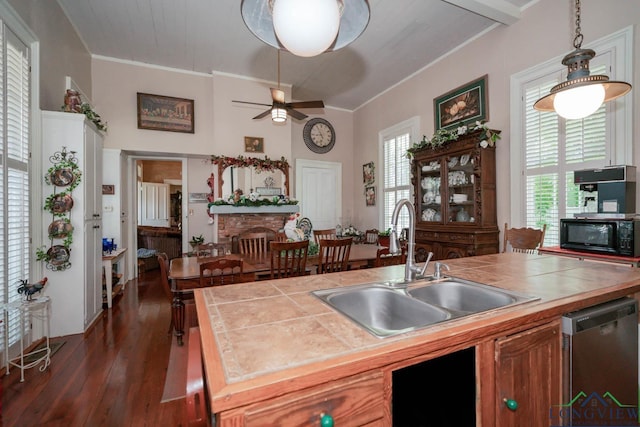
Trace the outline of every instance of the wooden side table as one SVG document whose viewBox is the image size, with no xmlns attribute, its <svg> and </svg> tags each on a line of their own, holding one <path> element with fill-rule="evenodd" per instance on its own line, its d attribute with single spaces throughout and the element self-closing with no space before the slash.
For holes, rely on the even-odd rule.
<svg viewBox="0 0 640 427">
<path fill-rule="evenodd" d="M 49 339 L 50 331 L 49 327 L 50 313 L 50 297 L 45 296 L 36 298 L 30 301 L 17 301 L 3 305 L 5 330 L 5 357 L 6 375 L 10 374 L 10 366 L 14 366 L 20 369 L 21 373 L 21 382 L 24 382 L 24 371 L 42 363 L 39 369 L 42 373 L 50 364 L 51 349 Z M 8 323 L 9 312 L 17 311 L 19 318 L 21 331 L 20 336 L 20 355 L 12 359 L 9 358 L 8 345 Z M 45 346 L 26 353 L 24 340 L 25 336 L 24 331 L 27 325 L 32 325 L 34 321 L 40 321 L 44 335 L 45 341 Z M 35 360 L 29 362 L 25 362 L 25 357 L 38 355 Z"/>
<path fill-rule="evenodd" d="M 122 248 L 114 251 L 102 257 L 102 264 L 104 268 L 105 277 L 107 306 L 108 308 L 112 308 L 113 294 L 113 282 L 112 278 L 113 268 L 113 264 L 117 263 L 124 255 L 127 249 L 126 248 Z M 121 273 L 122 274 L 123 286 L 124 288 L 124 281 L 126 281 L 126 262 L 122 262 L 123 266 Z"/>
</svg>

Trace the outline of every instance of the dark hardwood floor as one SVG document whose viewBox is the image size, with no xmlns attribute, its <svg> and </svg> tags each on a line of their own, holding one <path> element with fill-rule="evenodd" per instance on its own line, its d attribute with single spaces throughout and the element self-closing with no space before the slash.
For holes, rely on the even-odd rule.
<svg viewBox="0 0 640 427">
<path fill-rule="evenodd" d="M 159 269 L 145 273 L 141 279 L 129 282 L 123 295 L 119 296 L 111 310 L 105 310 L 93 329 L 84 338 L 81 334 L 56 338 L 51 341 L 67 341 L 52 358 L 51 365 L 44 373 L 35 368 L 25 371 L 25 381 L 21 384 L 19 370 L 12 369 L 9 376 L 2 376 L 2 427 L 13 426 L 183 426 L 186 412 L 184 399 L 161 403 L 172 338 L 167 333 L 170 321 L 170 307 L 162 291 L 159 280 Z"/>
</svg>

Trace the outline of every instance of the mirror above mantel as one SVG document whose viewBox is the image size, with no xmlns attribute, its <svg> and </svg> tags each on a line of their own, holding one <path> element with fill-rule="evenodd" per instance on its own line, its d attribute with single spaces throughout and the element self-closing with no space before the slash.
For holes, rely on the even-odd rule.
<svg viewBox="0 0 640 427">
<path fill-rule="evenodd" d="M 212 163 L 218 165 L 218 196 L 224 198 L 229 196 L 237 189 L 241 189 L 246 196 L 253 191 L 264 197 L 269 197 L 282 195 L 289 196 L 289 164 L 284 158 L 277 160 L 242 157 L 237 158 L 212 156 Z"/>
</svg>

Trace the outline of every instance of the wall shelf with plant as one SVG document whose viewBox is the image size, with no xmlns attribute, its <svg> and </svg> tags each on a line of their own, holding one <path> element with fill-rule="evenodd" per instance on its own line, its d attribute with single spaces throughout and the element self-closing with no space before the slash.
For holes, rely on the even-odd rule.
<svg viewBox="0 0 640 427">
<path fill-rule="evenodd" d="M 48 237 L 50 241 L 50 247 L 42 246 L 36 250 L 36 260 L 45 262 L 47 268 L 53 271 L 62 271 L 67 269 L 71 266 L 70 259 L 74 228 L 71 221 L 71 210 L 74 204 L 72 194 L 73 190 L 80 184 L 82 175 L 79 169 L 74 151 L 67 152 L 66 146 L 48 158 L 53 165 L 47 171 L 45 175 L 45 182 L 53 187 L 53 193 L 46 197 L 43 208 L 52 215 L 52 221 L 48 228 Z M 57 240 L 61 240 L 60 244 L 53 244 Z"/>
</svg>

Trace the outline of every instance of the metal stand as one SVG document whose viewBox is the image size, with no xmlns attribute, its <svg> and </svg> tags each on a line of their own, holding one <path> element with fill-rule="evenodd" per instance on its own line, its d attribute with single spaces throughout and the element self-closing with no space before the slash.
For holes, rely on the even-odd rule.
<svg viewBox="0 0 640 427">
<path fill-rule="evenodd" d="M 50 364 L 51 349 L 49 339 L 50 332 L 49 325 L 50 297 L 44 296 L 28 301 L 17 301 L 3 305 L 5 321 L 5 357 L 6 375 L 10 374 L 10 366 L 12 365 L 20 369 L 21 373 L 21 382 L 24 382 L 24 370 L 34 367 L 42 363 L 39 369 L 42 373 Z M 20 355 L 12 359 L 9 358 L 8 343 L 8 320 L 9 312 L 17 309 L 20 320 Z M 33 320 L 38 320 L 42 322 L 43 332 L 46 344 L 44 347 L 25 354 L 25 336 L 24 332 L 27 325 L 32 325 Z M 25 363 L 25 357 L 39 355 L 34 361 Z"/>
</svg>

